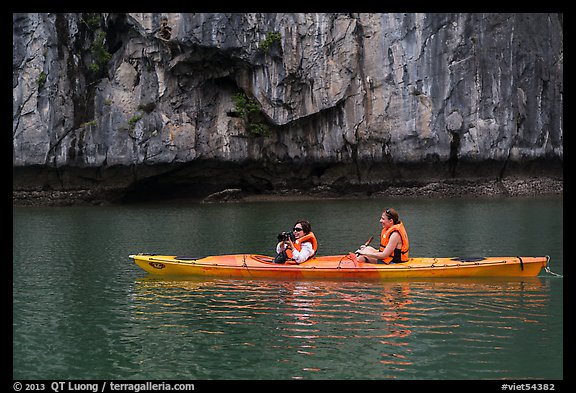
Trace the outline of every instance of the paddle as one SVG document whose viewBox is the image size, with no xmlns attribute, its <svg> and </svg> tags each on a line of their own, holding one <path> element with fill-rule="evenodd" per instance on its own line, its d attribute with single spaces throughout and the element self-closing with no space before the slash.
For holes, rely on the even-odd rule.
<svg viewBox="0 0 576 393">
<path fill-rule="evenodd" d="M 373 240 L 373 236 L 371 236 L 368 240 L 368 241 L 364 243 L 364 246 L 368 246 L 371 242 Z M 357 256 L 359 256 L 359 253 L 356 253 Z"/>
<path fill-rule="evenodd" d="M 356 263 L 358 262 L 357 258 L 360 254 L 359 253 L 355 253 L 349 252 L 348 257 L 350 259 L 354 262 Z M 371 236 L 364 244 L 364 246 L 368 246 L 371 242 L 373 240 L 373 236 Z"/>
</svg>

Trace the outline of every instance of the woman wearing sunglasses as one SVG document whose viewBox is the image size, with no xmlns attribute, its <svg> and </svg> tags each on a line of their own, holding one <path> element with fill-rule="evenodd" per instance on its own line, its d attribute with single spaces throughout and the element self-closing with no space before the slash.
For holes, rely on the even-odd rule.
<svg viewBox="0 0 576 393">
<path fill-rule="evenodd" d="M 298 220 L 295 224 L 292 232 L 293 236 L 288 237 L 277 244 L 276 250 L 278 254 L 274 261 L 276 263 L 294 263 L 299 264 L 304 262 L 313 257 L 317 251 L 318 245 L 315 235 L 311 230 L 311 224 L 306 220 Z"/>
<path fill-rule="evenodd" d="M 409 256 L 409 247 L 408 236 L 404 227 L 403 223 L 399 220 L 399 216 L 396 210 L 389 208 L 383 211 L 380 220 L 382 227 L 380 246 L 379 250 L 367 245 L 363 245 L 356 251 L 357 259 L 360 262 L 383 264 L 398 263 L 408 262 Z"/>
</svg>

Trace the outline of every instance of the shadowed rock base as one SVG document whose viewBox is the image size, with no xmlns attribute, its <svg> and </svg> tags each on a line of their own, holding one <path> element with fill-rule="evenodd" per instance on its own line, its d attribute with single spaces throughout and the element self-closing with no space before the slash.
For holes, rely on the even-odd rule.
<svg viewBox="0 0 576 393">
<path fill-rule="evenodd" d="M 471 163 L 458 163 L 456 169 L 446 164 L 419 163 L 415 164 L 360 163 L 276 163 L 250 162 L 236 163 L 206 160 L 179 164 L 146 166 L 121 166 L 102 168 L 63 168 L 35 167 L 13 168 L 13 206 L 52 206 L 95 205 L 117 203 L 155 202 L 181 200 L 214 203 L 265 200 L 348 198 L 416 197 L 461 197 L 562 195 L 563 191 L 562 162 L 536 162 L 516 164 L 493 162 Z"/>
</svg>

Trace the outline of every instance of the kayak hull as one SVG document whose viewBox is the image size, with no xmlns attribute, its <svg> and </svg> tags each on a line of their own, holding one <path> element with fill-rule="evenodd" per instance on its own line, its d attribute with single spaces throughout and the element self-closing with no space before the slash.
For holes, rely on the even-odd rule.
<svg viewBox="0 0 576 393">
<path fill-rule="evenodd" d="M 272 257 L 258 254 L 239 254 L 221 255 L 195 258 L 191 257 L 171 256 L 141 253 L 128 256 L 138 266 L 150 274 L 166 276 L 195 276 L 252 278 L 309 279 L 351 279 L 374 280 L 403 278 L 464 277 L 536 277 L 548 262 L 549 257 L 493 257 L 471 258 L 412 258 L 407 262 L 399 264 L 373 264 L 358 262 L 348 255 L 323 256 L 313 258 L 300 265 L 274 264 Z"/>
</svg>

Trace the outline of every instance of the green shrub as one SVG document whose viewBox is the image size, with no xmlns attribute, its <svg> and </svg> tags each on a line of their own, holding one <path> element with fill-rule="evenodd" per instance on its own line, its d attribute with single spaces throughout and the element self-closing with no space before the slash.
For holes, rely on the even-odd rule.
<svg viewBox="0 0 576 393">
<path fill-rule="evenodd" d="M 269 32 L 266 37 L 260 44 L 260 48 L 267 54 L 271 46 L 275 43 L 280 43 L 282 37 L 280 33 L 278 32 Z"/>
<path fill-rule="evenodd" d="M 47 78 L 47 76 L 45 72 L 43 71 L 39 74 L 38 81 L 38 88 L 39 90 L 42 89 L 46 82 Z"/>
<path fill-rule="evenodd" d="M 252 123 L 248 124 L 248 133 L 252 136 L 260 136 L 265 137 L 270 135 L 270 131 L 267 125 L 263 123 Z"/>
<path fill-rule="evenodd" d="M 86 23 L 89 28 L 93 30 L 97 29 L 100 25 L 101 21 L 101 14 L 97 13 L 93 13 L 95 14 L 88 14 L 86 19 L 85 20 Z"/>
<path fill-rule="evenodd" d="M 92 72 L 97 73 L 101 72 L 106 66 L 108 62 L 112 57 L 112 56 L 107 50 L 104 45 L 104 42 L 106 38 L 106 32 L 100 32 L 96 37 L 94 41 L 91 46 L 91 53 L 95 62 L 89 65 L 89 68 Z"/>
<path fill-rule="evenodd" d="M 249 136 L 259 137 L 260 136 L 269 136 L 270 132 L 268 127 L 263 119 L 261 108 L 257 101 L 248 97 L 242 92 L 234 95 L 232 99 L 235 105 L 235 111 L 244 121 L 246 130 Z"/>
<path fill-rule="evenodd" d="M 136 123 L 143 117 L 143 116 L 139 114 L 134 116 L 128 120 L 128 124 L 131 130 L 132 129 L 134 128 Z"/>
<path fill-rule="evenodd" d="M 85 123 L 81 124 L 81 127 L 92 127 L 97 125 L 97 124 L 96 120 L 92 120 L 90 121 L 89 121 Z"/>
</svg>

